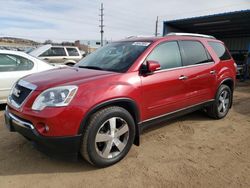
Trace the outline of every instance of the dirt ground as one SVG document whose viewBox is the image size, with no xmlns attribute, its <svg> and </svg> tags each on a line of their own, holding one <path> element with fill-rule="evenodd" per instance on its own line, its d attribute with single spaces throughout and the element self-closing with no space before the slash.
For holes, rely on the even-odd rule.
<svg viewBox="0 0 250 188">
<path fill-rule="evenodd" d="M 116 165 L 103 169 L 98 169 L 91 166 L 82 160 L 76 162 L 60 160 L 54 158 L 50 158 L 36 150 L 33 145 L 17 133 L 9 133 L 4 125 L 3 112 L 3 105 L 0 114 L 0 187 L 100 187 L 205 187 L 250 187 L 250 82 L 238 84 L 234 97 L 234 104 L 227 117 L 221 120 L 212 120 L 207 117 L 202 112 L 196 112 L 160 125 L 157 125 L 147 130 L 141 135 L 141 147 L 133 146 L 127 157 Z"/>
</svg>

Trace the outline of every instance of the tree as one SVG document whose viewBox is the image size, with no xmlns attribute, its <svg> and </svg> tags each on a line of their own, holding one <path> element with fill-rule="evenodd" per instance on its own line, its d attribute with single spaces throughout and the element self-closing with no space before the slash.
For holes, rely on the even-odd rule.
<svg viewBox="0 0 250 188">
<path fill-rule="evenodd" d="M 45 40 L 44 44 L 52 44 L 54 42 L 51 40 Z"/>
</svg>

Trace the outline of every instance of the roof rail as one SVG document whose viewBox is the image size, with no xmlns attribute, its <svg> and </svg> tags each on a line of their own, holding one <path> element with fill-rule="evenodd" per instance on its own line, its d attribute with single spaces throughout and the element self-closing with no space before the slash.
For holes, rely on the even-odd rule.
<svg viewBox="0 0 250 188">
<path fill-rule="evenodd" d="M 142 38 L 155 37 L 152 35 L 139 35 L 135 36 L 130 36 L 126 37 L 126 39 L 135 38 Z"/>
<path fill-rule="evenodd" d="M 215 39 L 215 37 L 210 35 L 199 34 L 193 33 L 176 33 L 172 32 L 165 35 L 166 36 L 192 36 L 197 37 L 210 38 Z"/>
</svg>

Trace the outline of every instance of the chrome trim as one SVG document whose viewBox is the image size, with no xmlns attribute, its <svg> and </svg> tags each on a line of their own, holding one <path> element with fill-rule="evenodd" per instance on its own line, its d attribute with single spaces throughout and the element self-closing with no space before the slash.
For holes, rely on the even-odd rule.
<svg viewBox="0 0 250 188">
<path fill-rule="evenodd" d="M 23 104 L 20 104 L 20 105 L 15 102 L 12 98 L 13 97 L 9 96 L 7 102 L 7 103 L 16 108 L 21 108 L 19 107 Z"/>
<path fill-rule="evenodd" d="M 210 74 L 214 74 L 212 75 L 216 74 L 216 71 L 215 70 L 211 70 L 210 73 Z"/>
<path fill-rule="evenodd" d="M 187 68 L 199 66 L 213 64 L 215 63 L 212 61 L 210 62 L 198 64 L 193 65 L 183 66 L 172 68 L 159 70 L 152 72 L 155 73 L 162 72 L 174 70 Z"/>
<path fill-rule="evenodd" d="M 198 106 L 202 104 L 206 104 L 205 103 L 214 101 L 214 99 L 210 99 L 212 100 L 208 100 L 204 102 L 189 106 L 175 111 L 171 112 L 158 116 L 148 119 L 147 119 L 143 121 L 139 122 L 139 124 L 143 123 L 156 119 L 169 115 L 182 111 L 193 107 Z"/>
<path fill-rule="evenodd" d="M 179 77 L 179 80 L 184 80 L 188 79 L 188 76 L 183 75 Z"/>
<path fill-rule="evenodd" d="M 24 80 L 20 80 L 14 84 L 12 89 L 11 88 L 11 93 L 9 95 L 7 99 L 8 104 L 18 109 L 19 108 L 21 107 L 28 98 L 33 92 L 37 87 L 37 86 Z M 23 101 L 20 105 L 15 102 L 12 98 L 12 96 L 11 98 L 13 88 L 15 88 L 15 87 L 17 84 L 21 86 L 29 89 L 32 90 L 29 94 Z"/>
<path fill-rule="evenodd" d="M 24 80 L 19 80 L 18 83 L 19 85 L 29 89 L 31 90 L 35 90 L 37 87 L 37 86 Z"/>
<path fill-rule="evenodd" d="M 28 130 L 28 128 L 33 130 L 34 128 L 34 126 L 32 124 L 21 120 L 12 114 L 13 113 L 8 112 L 8 115 L 12 118 L 12 122 L 13 121 L 18 125 L 24 128 L 27 128 Z M 7 111 L 7 108 L 6 109 Z"/>
</svg>

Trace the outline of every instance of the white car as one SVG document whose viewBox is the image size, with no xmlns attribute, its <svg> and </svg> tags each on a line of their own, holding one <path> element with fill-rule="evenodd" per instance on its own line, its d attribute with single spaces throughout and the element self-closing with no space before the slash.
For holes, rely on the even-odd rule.
<svg viewBox="0 0 250 188">
<path fill-rule="evenodd" d="M 29 54 L 38 58 L 42 60 L 44 60 L 50 63 L 58 64 L 62 64 L 70 66 L 72 66 L 77 63 L 77 62 L 83 58 L 83 56 L 77 47 L 73 46 L 53 46 L 49 44 L 47 44 L 39 47 L 30 52 L 29 53 Z"/>
<path fill-rule="evenodd" d="M 5 103 L 6 103 L 6 101 L 13 84 L 20 78 L 27 75 L 34 73 L 43 71 L 55 68 L 56 67 L 23 52 L 14 51 L 6 50 L 0 50 L 0 104 Z"/>
</svg>

